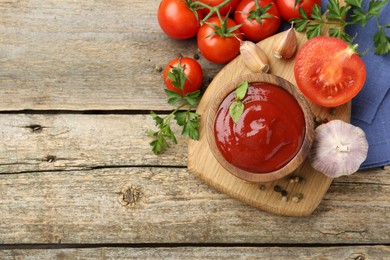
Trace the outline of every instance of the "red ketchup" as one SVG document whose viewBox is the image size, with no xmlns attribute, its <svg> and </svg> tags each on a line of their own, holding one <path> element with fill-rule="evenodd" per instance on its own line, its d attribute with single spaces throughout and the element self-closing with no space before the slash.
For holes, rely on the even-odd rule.
<svg viewBox="0 0 390 260">
<path fill-rule="evenodd" d="M 305 133 L 305 123 L 304 114 L 300 106 L 294 97 L 284 89 L 270 84 L 262 83 L 250 83 L 247 94 L 243 100 L 244 106 L 244 111 L 237 123 L 234 123 L 229 113 L 229 107 L 231 103 L 235 101 L 235 92 L 230 93 L 222 102 L 217 113 L 214 128 L 214 132 L 217 146 L 224 158 L 229 162 L 237 167 L 250 172 L 259 173 L 268 173 L 279 169 L 286 165 L 298 152 L 303 142 Z"/>
</svg>

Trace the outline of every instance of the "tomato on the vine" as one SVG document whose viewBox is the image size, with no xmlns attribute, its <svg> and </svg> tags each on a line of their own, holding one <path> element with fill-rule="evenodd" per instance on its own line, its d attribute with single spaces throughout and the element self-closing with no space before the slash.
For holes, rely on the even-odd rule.
<svg viewBox="0 0 390 260">
<path fill-rule="evenodd" d="M 189 6 L 191 2 L 182 0 L 162 0 L 159 6 L 157 15 L 159 24 L 162 30 L 169 36 L 175 39 L 188 39 L 194 37 L 197 33 L 200 26 L 200 21 L 203 17 L 200 11 L 195 11 L 191 10 Z M 195 12 L 198 12 L 196 17 Z"/>
<path fill-rule="evenodd" d="M 225 16 L 225 15 L 234 13 L 238 4 L 239 4 L 240 0 L 232 0 L 219 9 L 219 11 L 220 15 Z M 197 0 L 211 7 L 215 7 L 225 2 L 227 0 Z M 207 15 L 209 13 L 209 9 L 205 8 L 202 8 L 201 10 L 204 15 Z"/>
<path fill-rule="evenodd" d="M 294 67 L 294 73 L 297 85 L 304 95 L 309 99 L 320 106 L 329 107 L 334 107 L 346 103 L 356 96 L 363 86 L 366 79 L 366 69 L 363 61 L 355 52 L 355 50 L 342 40 L 338 38 L 327 36 L 318 36 L 309 40 L 302 46 L 297 55 Z"/>
<path fill-rule="evenodd" d="M 194 92 L 200 89 L 202 85 L 203 79 L 203 72 L 201 66 L 195 59 L 187 57 L 179 57 L 170 61 L 166 66 L 163 72 L 164 79 L 167 89 L 174 91 L 182 95 Z"/>
<path fill-rule="evenodd" d="M 299 12 L 299 8 L 301 7 L 306 13 L 309 18 L 312 13 L 312 9 L 315 4 L 316 4 L 321 7 L 321 0 L 276 0 L 276 3 L 282 17 L 285 21 L 288 21 L 294 18 L 302 18 Z"/>
<path fill-rule="evenodd" d="M 226 63 L 230 61 L 234 58 L 239 55 L 240 49 L 240 43 L 239 39 L 243 40 L 243 38 L 237 24 L 234 21 L 234 20 L 228 17 L 223 17 L 222 21 L 217 17 L 215 16 L 208 19 L 207 22 L 202 25 L 198 31 L 197 40 L 198 47 L 202 55 L 208 60 L 215 63 L 222 64 Z"/>
<path fill-rule="evenodd" d="M 273 0 L 242 0 L 237 7 L 236 11 L 234 15 L 234 19 L 237 24 L 244 24 L 239 28 L 244 34 L 245 38 L 251 41 L 257 42 L 270 36 L 276 33 L 280 26 L 281 22 L 281 17 L 278 9 Z"/>
</svg>

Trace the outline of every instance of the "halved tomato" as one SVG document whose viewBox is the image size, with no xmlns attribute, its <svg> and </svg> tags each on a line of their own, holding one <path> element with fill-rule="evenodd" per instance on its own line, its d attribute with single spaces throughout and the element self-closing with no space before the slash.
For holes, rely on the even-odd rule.
<svg viewBox="0 0 390 260">
<path fill-rule="evenodd" d="M 295 80 L 302 93 L 309 99 L 320 106 L 329 107 L 334 107 L 346 103 L 356 96 L 363 86 L 366 79 L 366 69 L 363 61 L 355 52 L 355 48 L 351 47 L 341 39 L 327 36 L 318 36 L 309 40 L 302 46 L 297 55 L 294 67 Z"/>
</svg>

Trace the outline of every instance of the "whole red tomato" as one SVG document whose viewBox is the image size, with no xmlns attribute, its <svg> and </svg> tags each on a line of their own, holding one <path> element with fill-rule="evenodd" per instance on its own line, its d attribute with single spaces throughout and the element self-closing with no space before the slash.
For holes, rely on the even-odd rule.
<svg viewBox="0 0 390 260">
<path fill-rule="evenodd" d="M 240 0 L 232 0 L 219 9 L 219 13 L 223 16 L 227 15 L 228 13 L 231 14 L 235 11 L 238 4 L 239 4 Z M 224 0 L 199 0 L 199 2 L 201 2 L 210 6 L 213 7 L 217 6 L 226 1 Z M 209 9 L 205 8 L 201 9 L 201 10 L 204 15 L 206 15 L 209 13 Z"/>
<path fill-rule="evenodd" d="M 257 42 L 274 34 L 278 31 L 281 23 L 281 17 L 279 11 L 277 7 L 272 0 L 242 0 L 239 4 L 234 15 L 234 19 L 237 24 L 244 24 L 239 28 L 244 34 L 245 38 L 251 41 Z"/>
<path fill-rule="evenodd" d="M 203 72 L 201 66 L 195 59 L 186 57 L 180 57 L 172 60 L 168 63 L 164 70 L 163 75 L 165 83 L 167 88 L 180 94 L 183 95 L 194 92 L 200 89 L 203 81 Z"/>
<path fill-rule="evenodd" d="M 319 5 L 321 8 L 321 0 L 300 0 L 296 5 L 296 0 L 276 0 L 276 3 L 282 17 L 285 21 L 288 21 L 294 18 L 302 18 L 299 13 L 299 9 L 301 6 L 308 16 L 309 18 L 312 13 L 312 9 L 315 4 Z"/>
<path fill-rule="evenodd" d="M 211 17 L 200 28 L 198 32 L 197 39 L 198 48 L 203 56 L 208 60 L 214 63 L 222 64 L 226 63 L 230 61 L 238 55 L 240 51 L 240 41 L 236 38 L 243 39 L 243 38 L 239 29 L 233 19 L 227 17 L 223 17 L 223 22 L 217 17 Z"/>
<path fill-rule="evenodd" d="M 198 19 L 194 12 L 190 9 L 187 1 L 181 0 L 161 0 L 158 10 L 158 21 L 161 28 L 167 35 L 175 39 L 187 39 L 191 38 L 195 36 L 200 26 L 200 21 L 203 17 L 200 11 L 196 11 L 198 14 Z"/>
<path fill-rule="evenodd" d="M 351 47 L 342 40 L 338 38 L 326 36 L 318 36 L 307 41 L 298 52 L 294 66 L 294 73 L 297 84 L 304 95 L 309 99 L 320 106 L 333 107 L 343 104 L 351 100 L 362 88 L 366 79 L 366 69 L 364 63 Z"/>
</svg>

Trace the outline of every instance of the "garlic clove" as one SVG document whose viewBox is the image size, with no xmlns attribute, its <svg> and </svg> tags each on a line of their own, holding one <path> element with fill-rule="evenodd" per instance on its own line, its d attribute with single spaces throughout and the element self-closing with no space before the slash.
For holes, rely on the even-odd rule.
<svg viewBox="0 0 390 260">
<path fill-rule="evenodd" d="M 329 177 L 334 178 L 345 175 L 349 175 L 358 171 L 360 166 L 367 157 L 368 147 L 368 143 L 364 131 L 360 128 L 352 125 L 341 120 L 334 120 L 316 127 L 313 144 L 309 156 L 313 168 Z"/>
<path fill-rule="evenodd" d="M 288 59 L 294 56 L 295 53 L 297 48 L 297 39 L 296 35 L 295 30 L 292 26 L 291 28 L 284 32 L 280 35 L 279 39 L 276 40 L 273 45 L 272 52 L 274 56 L 275 57 L 279 59 L 284 58 L 284 59 Z"/>
<path fill-rule="evenodd" d="M 252 71 L 257 73 L 260 72 L 266 73 L 270 70 L 269 62 L 268 58 L 264 51 L 256 44 L 250 41 L 240 41 L 240 51 L 242 58 L 243 61 L 248 68 Z"/>
</svg>

